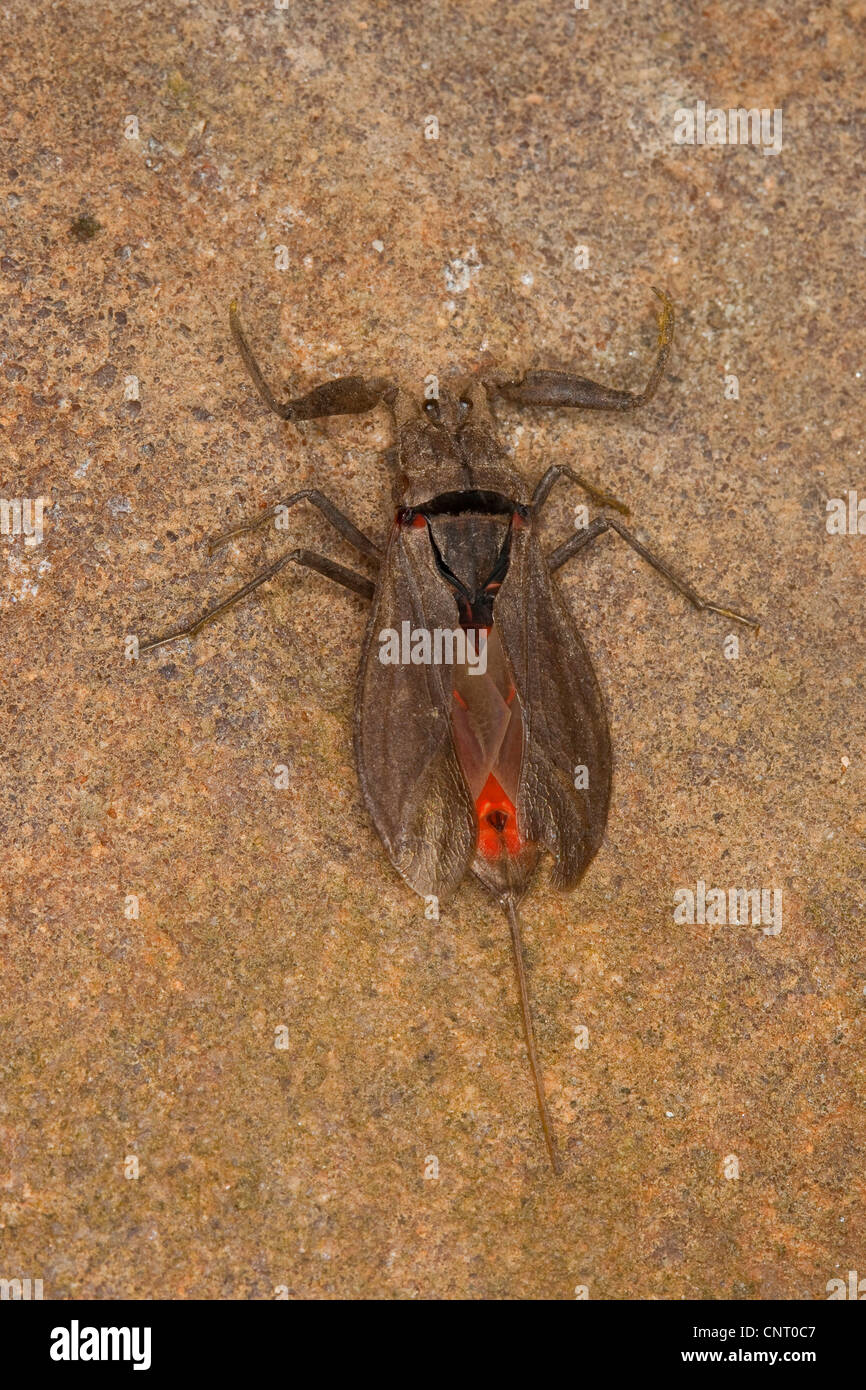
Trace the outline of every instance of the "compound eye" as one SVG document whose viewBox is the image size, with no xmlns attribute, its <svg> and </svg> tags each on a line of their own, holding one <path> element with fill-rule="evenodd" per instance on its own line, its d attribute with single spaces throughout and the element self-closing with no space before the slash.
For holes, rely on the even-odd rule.
<svg viewBox="0 0 866 1390">
<path fill-rule="evenodd" d="M 438 423 L 441 417 L 440 407 L 438 399 L 431 398 L 424 401 L 424 410 L 429 417 Z"/>
<path fill-rule="evenodd" d="M 472 400 L 466 397 L 461 397 L 458 403 L 459 407 L 460 415 L 461 420 L 466 418 L 471 412 L 472 408 Z"/>
</svg>

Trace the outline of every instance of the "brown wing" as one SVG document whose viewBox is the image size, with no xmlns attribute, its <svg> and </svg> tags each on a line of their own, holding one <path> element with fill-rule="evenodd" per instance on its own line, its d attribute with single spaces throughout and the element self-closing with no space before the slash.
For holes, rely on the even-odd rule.
<svg viewBox="0 0 866 1390">
<path fill-rule="evenodd" d="M 518 825 L 522 836 L 545 847 L 554 858 L 553 882 L 559 889 L 575 887 L 602 842 L 610 797 L 612 754 L 603 699 L 587 650 L 551 579 L 542 550 L 528 527 L 514 531 L 509 568 L 495 602 L 494 617 L 508 661 L 523 714 L 524 740 L 517 808 Z M 575 786 L 576 770 L 582 766 L 588 770 L 588 786 L 583 790 Z"/>
<path fill-rule="evenodd" d="M 437 569 L 426 528 L 396 527 L 380 572 L 363 651 L 355 709 L 355 748 L 359 779 L 366 805 L 395 867 L 417 893 L 446 901 L 467 873 L 475 849 L 477 830 L 474 806 L 455 754 L 450 724 L 454 670 L 446 665 L 383 665 L 380 659 L 380 633 L 388 628 L 400 634 L 403 622 L 426 630 L 458 628 L 458 608 L 452 592 Z"/>
</svg>

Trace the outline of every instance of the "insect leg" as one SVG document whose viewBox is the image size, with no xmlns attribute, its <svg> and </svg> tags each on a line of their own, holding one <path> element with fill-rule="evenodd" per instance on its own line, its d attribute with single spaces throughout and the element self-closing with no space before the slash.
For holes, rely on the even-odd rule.
<svg viewBox="0 0 866 1390">
<path fill-rule="evenodd" d="M 346 540 L 364 555 L 377 561 L 381 559 L 382 550 L 350 521 L 336 506 L 332 501 L 317 489 L 302 489 L 276 504 L 254 519 L 240 524 L 217 536 L 208 543 L 209 554 L 238 535 L 247 533 L 263 525 L 270 519 L 278 514 L 281 508 L 287 508 L 302 500 L 307 500 L 316 506 Z"/>
<path fill-rule="evenodd" d="M 559 568 L 574 556 L 596 537 L 609 529 L 609 524 L 606 518 L 597 518 L 586 528 L 579 531 L 572 537 L 561 545 L 548 556 L 548 568 L 552 572 Z"/>
<path fill-rule="evenodd" d="M 371 599 L 375 588 L 372 581 L 317 553 L 301 549 L 297 549 L 283 555 L 250 581 L 204 614 L 189 626 L 143 644 L 139 648 L 140 654 L 183 638 L 196 636 L 204 626 L 225 612 L 249 594 L 272 578 L 290 562 L 314 569 L 335 582 L 367 599 Z"/>
<path fill-rule="evenodd" d="M 620 522 L 614 518 L 604 517 L 595 519 L 587 528 L 570 539 L 551 553 L 548 559 L 549 570 L 554 571 L 575 555 L 594 538 L 608 530 L 613 530 L 653 567 L 699 611 L 712 611 L 754 628 L 761 626 L 757 621 L 728 608 L 701 598 L 693 588 L 673 572 L 663 561 L 653 554 Z"/>
<path fill-rule="evenodd" d="M 283 403 L 278 401 L 270 389 L 246 340 L 240 321 L 236 302 L 232 301 L 230 308 L 230 327 L 243 361 L 260 396 L 268 408 L 285 420 L 296 421 L 345 414 L 362 413 L 376 406 L 391 387 L 391 382 L 377 377 L 368 381 L 361 377 L 346 377 L 333 380 L 316 387 L 301 397 Z"/>
<path fill-rule="evenodd" d="M 293 552 L 290 558 L 296 563 L 314 570 L 351 591 L 368 600 L 372 599 L 375 589 L 373 581 L 316 552 L 303 549 Z"/>
<path fill-rule="evenodd" d="M 611 388 L 570 373 L 540 370 L 526 372 L 520 380 L 505 382 L 490 381 L 489 388 L 514 404 L 622 411 L 635 409 L 647 403 L 654 395 L 664 375 L 673 338 L 674 316 L 672 302 L 664 292 L 652 288 L 663 305 L 659 320 L 656 361 L 647 384 L 642 393 Z"/>
<path fill-rule="evenodd" d="M 603 492 L 588 480 L 567 466 L 561 465 L 552 465 L 545 473 L 536 485 L 531 502 L 532 509 L 538 514 L 556 482 L 561 478 L 567 478 L 576 483 L 600 506 L 609 506 L 625 515 L 630 515 L 629 507 L 614 497 Z"/>
</svg>

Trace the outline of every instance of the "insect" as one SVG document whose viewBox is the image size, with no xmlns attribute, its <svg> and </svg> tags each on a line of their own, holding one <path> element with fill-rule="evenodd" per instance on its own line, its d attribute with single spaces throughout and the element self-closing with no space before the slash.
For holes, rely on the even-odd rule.
<svg viewBox="0 0 866 1390">
<path fill-rule="evenodd" d="M 552 884 L 561 891 L 574 890 L 601 844 L 608 812 L 612 766 L 611 744 L 602 694 L 585 646 L 557 591 L 551 575 L 608 530 L 623 539 L 694 606 L 757 628 L 755 620 L 703 598 L 636 538 L 615 514 L 629 509 L 568 466 L 553 463 L 533 487 L 510 466 L 499 440 L 491 404 L 497 396 L 513 405 L 632 411 L 650 401 L 663 378 L 673 339 L 674 308 L 667 294 L 654 290 L 661 302 L 655 362 L 643 392 L 620 391 L 569 373 L 535 370 L 516 378 L 475 376 L 423 403 L 389 378 L 339 377 L 282 404 L 271 392 L 244 336 L 235 302 L 230 308 L 230 330 L 264 405 L 285 420 L 296 422 L 388 407 L 395 427 L 394 513 L 386 542 L 370 540 L 318 489 L 304 489 L 212 541 L 211 550 L 307 500 L 376 571 L 373 579 L 308 549 L 293 549 L 190 625 L 141 646 L 141 653 L 194 634 L 289 565 L 308 567 L 371 602 L 356 688 L 353 745 L 365 804 L 395 868 L 422 897 L 446 903 L 469 872 L 475 875 L 503 908 L 509 923 L 524 1035 L 543 1133 L 555 1173 L 562 1171 L 536 1050 L 517 909 L 544 851 L 552 856 Z M 555 483 L 572 481 L 604 510 L 591 523 L 545 555 L 538 534 L 539 515 Z M 413 644 L 395 659 L 383 660 L 383 634 L 408 634 Z M 453 660 L 436 662 L 430 634 L 450 633 Z"/>
</svg>

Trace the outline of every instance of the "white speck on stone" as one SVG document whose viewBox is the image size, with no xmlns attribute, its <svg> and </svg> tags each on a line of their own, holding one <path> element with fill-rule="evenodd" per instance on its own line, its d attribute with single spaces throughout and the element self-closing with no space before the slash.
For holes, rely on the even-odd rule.
<svg viewBox="0 0 866 1390">
<path fill-rule="evenodd" d="M 464 293 L 468 288 L 472 280 L 483 267 L 474 244 L 462 257 L 457 257 L 450 261 L 444 270 L 446 290 L 450 293 L 457 294 Z"/>
<path fill-rule="evenodd" d="M 530 288 L 534 283 L 534 275 L 530 272 L 525 272 L 521 277 L 521 283 Z"/>
<path fill-rule="evenodd" d="M 301 221 L 306 223 L 310 223 L 310 218 L 299 209 L 293 207 L 288 204 L 277 210 L 275 216 L 275 220 L 278 226 L 288 227 L 292 226 L 294 222 Z"/>
<path fill-rule="evenodd" d="M 38 594 L 39 588 L 29 577 L 23 576 L 21 580 L 21 586 L 18 593 L 12 592 L 9 593 L 9 602 L 16 603 L 23 601 L 29 596 L 34 596 Z M 10 568 L 16 569 L 20 569 L 20 566 L 14 566 L 10 565 Z"/>
<path fill-rule="evenodd" d="M 384 250 L 384 243 L 378 239 L 374 239 L 371 244 L 373 249 L 378 253 L 382 254 Z"/>
<path fill-rule="evenodd" d="M 92 461 L 92 457 L 88 455 L 74 471 L 73 476 L 76 478 L 84 478 Z"/>
</svg>

